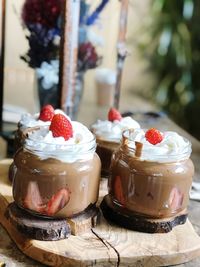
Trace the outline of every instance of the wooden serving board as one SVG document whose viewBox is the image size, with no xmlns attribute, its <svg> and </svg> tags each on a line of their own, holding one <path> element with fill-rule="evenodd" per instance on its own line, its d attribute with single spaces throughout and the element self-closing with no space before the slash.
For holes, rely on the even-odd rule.
<svg viewBox="0 0 200 267">
<path fill-rule="evenodd" d="M 23 253 L 36 260 L 49 266 L 74 266 L 78 267 L 89 266 L 122 266 L 126 267 L 131 266 L 149 267 L 164 266 L 182 263 L 189 261 L 194 258 L 200 256 L 200 238 L 195 232 L 189 220 L 183 225 L 175 227 L 172 231 L 166 234 L 149 234 L 132 231 L 121 228 L 108 224 L 101 215 L 99 226 L 80 236 L 71 236 L 67 239 L 58 241 L 40 241 L 32 240 L 21 234 L 11 225 L 5 214 L 8 204 L 13 201 L 11 185 L 7 177 L 8 169 L 11 160 L 2 160 L 0 163 L 0 221 L 12 239 Z M 106 194 L 105 183 L 102 183 L 100 193 L 101 197 Z"/>
</svg>

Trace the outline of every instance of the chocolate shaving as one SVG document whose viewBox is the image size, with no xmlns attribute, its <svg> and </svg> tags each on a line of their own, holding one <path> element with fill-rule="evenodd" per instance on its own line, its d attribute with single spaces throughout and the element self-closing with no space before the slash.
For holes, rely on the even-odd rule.
<svg viewBox="0 0 200 267">
<path fill-rule="evenodd" d="M 128 130 L 125 130 L 124 129 L 122 136 L 122 146 L 123 144 L 124 148 L 128 148 L 129 139 L 123 134 Z M 129 130 L 129 137 L 134 131 L 134 129 L 129 129 L 128 132 Z"/>
<path fill-rule="evenodd" d="M 23 130 L 22 136 L 24 139 L 28 138 L 30 132 L 31 133 L 34 131 L 40 130 L 41 127 L 40 126 L 36 126 L 34 127 L 28 127 L 27 129 Z"/>
<path fill-rule="evenodd" d="M 125 148 L 128 144 L 128 138 L 124 136 L 122 138 L 122 143 L 124 147 L 125 145 Z"/>
<path fill-rule="evenodd" d="M 143 145 L 142 143 L 135 141 L 135 148 L 136 146 L 135 155 L 137 157 L 141 157 Z"/>
</svg>

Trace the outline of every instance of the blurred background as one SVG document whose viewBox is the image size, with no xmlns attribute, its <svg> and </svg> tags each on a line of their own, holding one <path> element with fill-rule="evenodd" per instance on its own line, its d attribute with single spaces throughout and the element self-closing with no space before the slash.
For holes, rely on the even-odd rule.
<svg viewBox="0 0 200 267">
<path fill-rule="evenodd" d="M 144 111 L 154 109 L 164 112 L 176 122 L 200 140 L 200 121 L 198 117 L 200 113 L 200 77 L 199 73 L 200 55 L 200 41 L 199 12 L 200 2 L 196 0 L 150 0 L 142 1 L 130 0 L 129 5 L 127 35 L 127 43 L 128 55 L 125 61 L 122 83 L 122 92 L 120 102 L 121 107 L 125 107 L 124 99 L 129 99 L 131 111 Z M 8 0 L 6 10 L 6 36 L 4 98 L 4 109 L 9 110 L 19 108 L 19 112 L 26 111 L 31 113 L 39 111 L 39 103 L 36 88 L 38 84 L 36 74 L 36 69 L 40 68 L 40 76 L 43 70 L 39 61 L 30 64 L 30 58 L 27 58 L 27 52 L 30 48 L 30 37 L 27 41 L 26 36 L 30 36 L 31 30 L 27 26 L 22 15 L 25 0 Z M 108 68 L 112 70 L 116 70 L 116 47 L 118 35 L 120 8 L 120 1 L 114 0 L 107 1 L 95 22 L 88 26 L 84 24 L 84 18 L 89 16 L 103 1 L 99 0 L 84 1 L 83 11 L 83 23 L 79 37 L 84 38 L 84 31 L 87 26 L 87 41 L 92 47 L 93 55 L 91 65 L 87 65 L 81 57 L 79 64 L 80 72 L 84 72 L 84 89 L 82 101 L 96 104 L 96 97 L 95 78 L 96 68 Z M 82 46 L 82 53 L 91 46 Z M 6 120 L 14 120 L 14 114 L 11 119 L 7 113 Z M 47 88 L 51 81 L 46 81 Z M 54 38 L 54 46 L 58 40 Z M 54 37 L 60 35 L 54 32 Z M 50 52 L 55 53 L 54 47 Z"/>
</svg>

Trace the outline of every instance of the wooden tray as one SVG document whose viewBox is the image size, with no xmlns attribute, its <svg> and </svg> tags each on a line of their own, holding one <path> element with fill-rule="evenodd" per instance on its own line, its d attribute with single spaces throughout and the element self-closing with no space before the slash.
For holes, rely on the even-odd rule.
<svg viewBox="0 0 200 267">
<path fill-rule="evenodd" d="M 166 234 L 148 234 L 131 231 L 117 227 L 113 225 L 109 225 L 101 215 L 99 226 L 80 236 L 70 236 L 67 240 L 53 241 L 40 241 L 32 240 L 21 234 L 13 227 L 5 216 L 6 209 L 9 203 L 13 201 L 12 196 L 12 189 L 7 177 L 8 169 L 11 160 L 2 160 L 0 163 L 0 221 L 12 239 L 23 253 L 36 260 L 49 266 L 74 266 L 78 267 L 89 266 L 140 266 L 151 267 L 172 265 L 186 262 L 200 255 L 200 238 L 195 232 L 189 220 L 183 225 L 175 227 L 172 231 Z M 101 197 L 106 194 L 105 185 L 106 184 L 102 183 L 100 193 Z"/>
</svg>

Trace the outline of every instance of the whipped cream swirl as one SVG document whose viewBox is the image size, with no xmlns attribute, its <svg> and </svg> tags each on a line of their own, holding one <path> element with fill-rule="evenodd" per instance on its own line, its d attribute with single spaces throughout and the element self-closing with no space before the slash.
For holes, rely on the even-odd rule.
<svg viewBox="0 0 200 267">
<path fill-rule="evenodd" d="M 131 117 L 128 116 L 123 118 L 120 121 L 116 120 L 113 122 L 106 120 L 99 120 L 94 124 L 91 127 L 92 131 L 96 136 L 98 138 L 102 140 L 119 143 L 121 139 L 123 131 L 129 129 L 133 129 L 140 128 L 140 126 L 138 122 L 131 118 Z"/>
<path fill-rule="evenodd" d="M 30 127 L 43 126 L 49 126 L 51 122 L 52 121 L 43 121 L 38 119 L 40 114 L 41 113 L 37 113 L 33 115 L 30 114 L 30 113 L 26 113 L 21 116 L 21 120 L 19 122 L 19 126 L 22 130 Z M 64 112 L 62 110 L 58 109 L 54 110 L 55 114 L 62 114 L 66 116 Z"/>
<path fill-rule="evenodd" d="M 135 149 L 135 141 L 139 142 L 143 144 L 141 157 L 139 158 L 142 160 L 152 161 L 159 162 L 170 162 L 184 160 L 189 158 L 192 151 L 191 147 L 191 143 L 186 139 L 181 136 L 177 133 L 172 131 L 167 131 L 162 133 L 163 135 L 163 140 L 159 143 L 155 145 L 152 144 L 147 141 L 145 137 L 145 131 L 141 129 L 136 129 L 136 130 L 130 133 L 127 130 L 124 134 L 124 136 L 128 138 L 128 146 L 133 149 Z"/>
<path fill-rule="evenodd" d="M 53 158 L 59 160 L 63 162 L 71 163 L 80 160 L 88 160 L 92 159 L 96 148 L 96 141 L 94 135 L 89 131 L 87 127 L 80 123 L 75 121 L 71 121 L 73 130 L 73 137 L 67 140 L 62 137 L 53 137 L 52 133 L 48 127 L 44 127 L 29 134 L 29 137 L 25 141 L 25 148 L 26 148 L 36 155 L 42 160 L 44 160 L 49 158 Z"/>
</svg>

